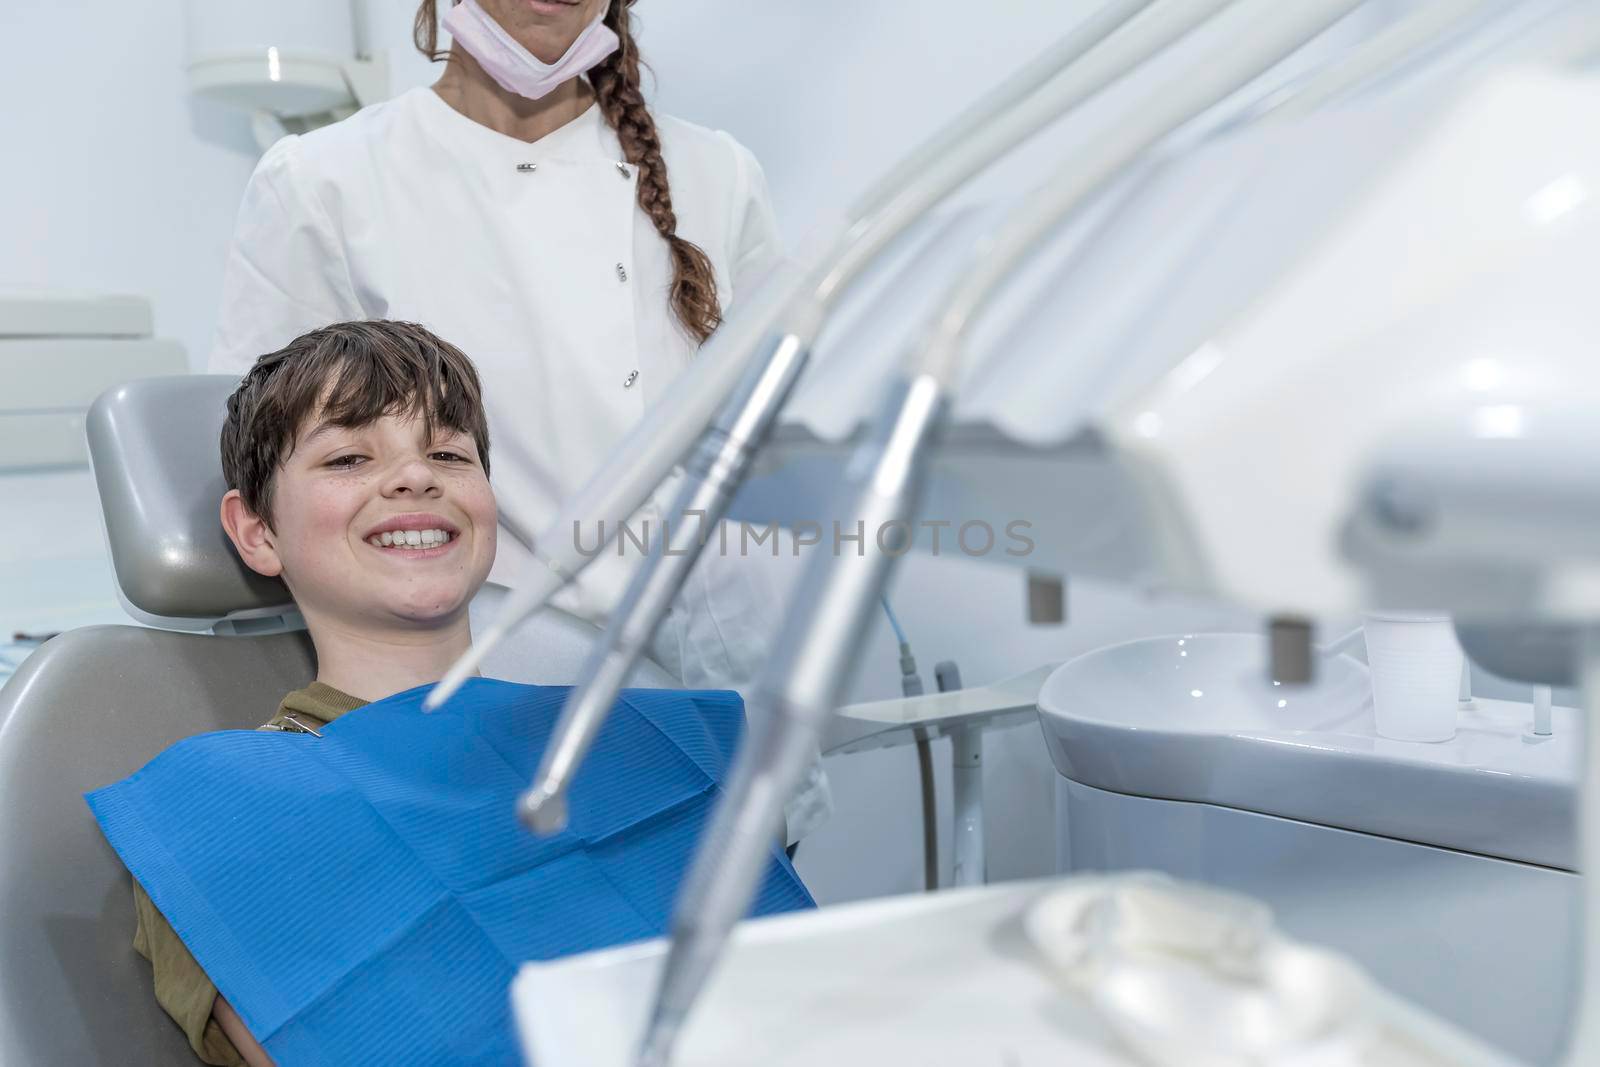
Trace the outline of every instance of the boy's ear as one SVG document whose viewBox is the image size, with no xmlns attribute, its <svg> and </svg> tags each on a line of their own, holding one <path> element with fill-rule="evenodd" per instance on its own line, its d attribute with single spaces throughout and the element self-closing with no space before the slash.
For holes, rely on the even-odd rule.
<svg viewBox="0 0 1600 1067">
<path fill-rule="evenodd" d="M 280 558 L 270 541 L 271 531 L 266 522 L 249 509 L 238 490 L 233 488 L 224 495 L 221 504 L 221 520 L 223 527 L 244 562 L 253 570 L 265 576 L 274 577 L 281 575 L 283 568 Z"/>
</svg>

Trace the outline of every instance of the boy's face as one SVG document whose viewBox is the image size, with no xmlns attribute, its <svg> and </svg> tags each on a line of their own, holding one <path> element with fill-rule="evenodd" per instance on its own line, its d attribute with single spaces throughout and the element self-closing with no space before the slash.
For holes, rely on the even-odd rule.
<svg viewBox="0 0 1600 1067">
<path fill-rule="evenodd" d="M 457 621 L 487 577 L 496 549 L 496 504 L 472 437 L 435 424 L 431 441 L 421 418 L 390 415 L 353 430 L 309 419 L 273 484 L 271 529 L 238 504 L 224 503 L 225 522 L 248 565 L 264 574 L 281 574 L 309 622 L 380 632 L 441 626 Z M 228 519 L 229 509 L 244 512 L 242 521 Z"/>
</svg>

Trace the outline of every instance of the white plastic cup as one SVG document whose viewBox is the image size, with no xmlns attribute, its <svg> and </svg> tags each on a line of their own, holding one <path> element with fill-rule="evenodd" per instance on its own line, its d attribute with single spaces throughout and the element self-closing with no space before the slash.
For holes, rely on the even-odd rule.
<svg viewBox="0 0 1600 1067">
<path fill-rule="evenodd" d="M 1376 731 L 1382 737 L 1400 741 L 1439 742 L 1450 740 L 1455 735 L 1463 656 L 1448 615 L 1401 612 L 1384 612 L 1364 614 L 1363 627 L 1373 690 Z"/>
</svg>

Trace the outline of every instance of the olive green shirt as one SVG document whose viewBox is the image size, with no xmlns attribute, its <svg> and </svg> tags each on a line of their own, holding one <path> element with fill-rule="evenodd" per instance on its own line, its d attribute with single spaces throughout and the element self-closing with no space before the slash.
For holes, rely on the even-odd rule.
<svg viewBox="0 0 1600 1067">
<path fill-rule="evenodd" d="M 133 889 L 137 920 L 133 948 L 152 963 L 156 998 L 183 1030 L 201 1061 L 220 1067 L 245 1067 L 241 1055 L 211 1014 L 218 991 L 167 921 L 153 905 L 143 888 L 135 881 Z M 318 730 L 339 716 L 367 703 L 322 683 L 314 682 L 306 688 L 289 693 L 281 703 L 274 718 L 260 729 L 301 731 L 305 728 Z"/>
</svg>

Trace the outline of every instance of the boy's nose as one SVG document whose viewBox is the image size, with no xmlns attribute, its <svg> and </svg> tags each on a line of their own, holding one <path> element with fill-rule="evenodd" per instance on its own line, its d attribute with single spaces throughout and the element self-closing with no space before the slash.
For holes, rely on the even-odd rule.
<svg viewBox="0 0 1600 1067">
<path fill-rule="evenodd" d="M 385 479 L 383 489 L 386 496 L 411 495 L 436 497 L 442 494 L 442 485 L 433 467 L 421 458 L 417 457 L 398 462 Z"/>
</svg>

